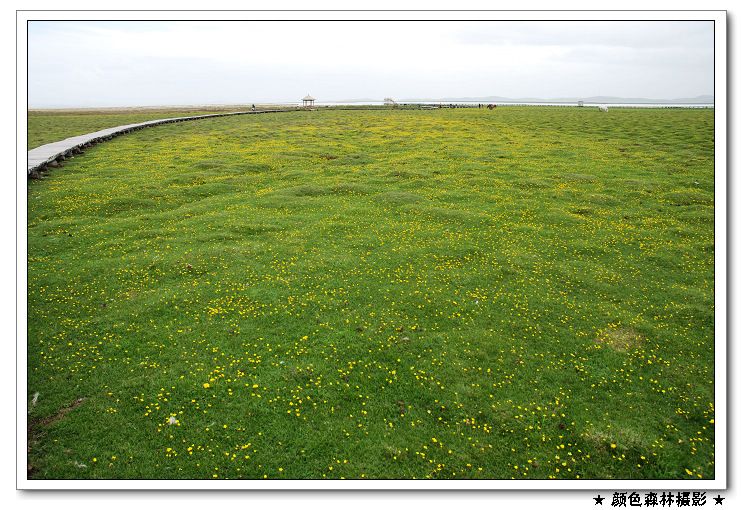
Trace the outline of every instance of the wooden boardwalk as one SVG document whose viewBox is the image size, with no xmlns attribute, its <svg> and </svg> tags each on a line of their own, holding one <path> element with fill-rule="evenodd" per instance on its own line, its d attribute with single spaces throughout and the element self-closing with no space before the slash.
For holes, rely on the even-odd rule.
<svg viewBox="0 0 743 510">
<path fill-rule="evenodd" d="M 61 161 L 73 155 L 82 153 L 84 149 L 103 141 L 109 140 L 118 135 L 149 127 L 171 123 L 209 118 L 239 115 L 283 112 L 292 110 L 262 110 L 258 111 L 233 112 L 161 119 L 132 124 L 123 125 L 69 138 L 37 147 L 28 151 L 27 162 L 28 166 L 27 177 L 38 177 L 40 171 L 48 167 L 58 166 Z"/>
</svg>

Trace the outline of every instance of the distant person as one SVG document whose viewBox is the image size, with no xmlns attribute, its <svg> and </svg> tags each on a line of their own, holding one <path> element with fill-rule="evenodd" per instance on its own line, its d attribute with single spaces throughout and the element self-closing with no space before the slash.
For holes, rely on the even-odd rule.
<svg viewBox="0 0 743 510">
<path fill-rule="evenodd" d="M 251 109 L 253 111 L 257 110 L 256 109 L 255 104 L 252 104 Z"/>
</svg>

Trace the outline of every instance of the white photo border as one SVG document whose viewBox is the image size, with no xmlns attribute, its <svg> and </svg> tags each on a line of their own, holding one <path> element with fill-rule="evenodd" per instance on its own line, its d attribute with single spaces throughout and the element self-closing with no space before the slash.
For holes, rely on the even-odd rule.
<svg viewBox="0 0 743 510">
<path fill-rule="evenodd" d="M 16 14 L 16 83 L 17 89 L 16 136 L 16 326 L 16 489 L 115 489 L 242 490 L 249 489 L 272 490 L 402 490 L 625 490 L 681 489 L 686 490 L 723 490 L 727 488 L 728 448 L 727 426 L 728 282 L 727 264 L 728 246 L 727 189 L 727 11 L 694 10 L 678 11 L 596 11 L 580 10 L 560 11 L 404 10 L 398 11 L 304 10 L 282 11 L 258 10 L 234 11 L 184 10 L 179 11 L 159 10 L 146 11 L 56 10 L 35 11 L 19 10 Z M 713 21 L 715 29 L 714 53 L 715 211 L 715 383 L 715 478 L 710 480 L 454 480 L 447 481 L 409 480 L 28 480 L 26 467 L 27 459 L 27 315 L 27 194 L 25 153 L 27 145 L 27 23 L 32 20 L 76 20 L 80 21 L 113 20 L 141 21 L 150 20 L 246 20 L 264 20 L 346 21 L 353 20 L 380 21 L 498 21 L 577 20 L 608 21 L 664 20 Z"/>
</svg>

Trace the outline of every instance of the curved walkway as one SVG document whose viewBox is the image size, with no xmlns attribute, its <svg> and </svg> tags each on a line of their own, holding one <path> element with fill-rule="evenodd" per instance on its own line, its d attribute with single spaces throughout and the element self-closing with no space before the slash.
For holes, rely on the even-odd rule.
<svg viewBox="0 0 743 510">
<path fill-rule="evenodd" d="M 28 165 L 27 176 L 32 178 L 39 177 L 39 172 L 45 168 L 58 166 L 61 161 L 73 155 L 82 153 L 84 149 L 103 141 L 109 140 L 118 135 L 144 128 L 163 124 L 218 117 L 237 115 L 286 112 L 294 110 L 262 110 L 260 111 L 232 112 L 160 119 L 132 124 L 123 125 L 69 138 L 37 147 L 28 151 L 27 163 Z"/>
</svg>

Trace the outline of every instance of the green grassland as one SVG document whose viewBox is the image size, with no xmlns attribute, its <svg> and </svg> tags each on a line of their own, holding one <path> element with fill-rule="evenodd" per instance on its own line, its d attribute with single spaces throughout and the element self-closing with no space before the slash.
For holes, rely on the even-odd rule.
<svg viewBox="0 0 743 510">
<path fill-rule="evenodd" d="M 27 133 L 27 148 L 30 149 L 70 137 L 89 133 L 116 126 L 164 118 L 218 113 L 226 111 L 236 111 L 245 110 L 245 106 L 232 108 L 207 107 L 199 108 L 134 108 L 102 110 L 95 109 L 85 110 L 78 109 L 72 110 L 34 110 L 28 112 Z"/>
<path fill-rule="evenodd" d="M 28 185 L 28 324 L 29 474 L 35 478 L 220 478 L 706 479 L 714 477 L 713 111 L 705 110 L 641 110 L 513 107 L 494 110 L 376 111 L 316 111 L 212 119 L 142 130 L 99 145 Z"/>
</svg>

